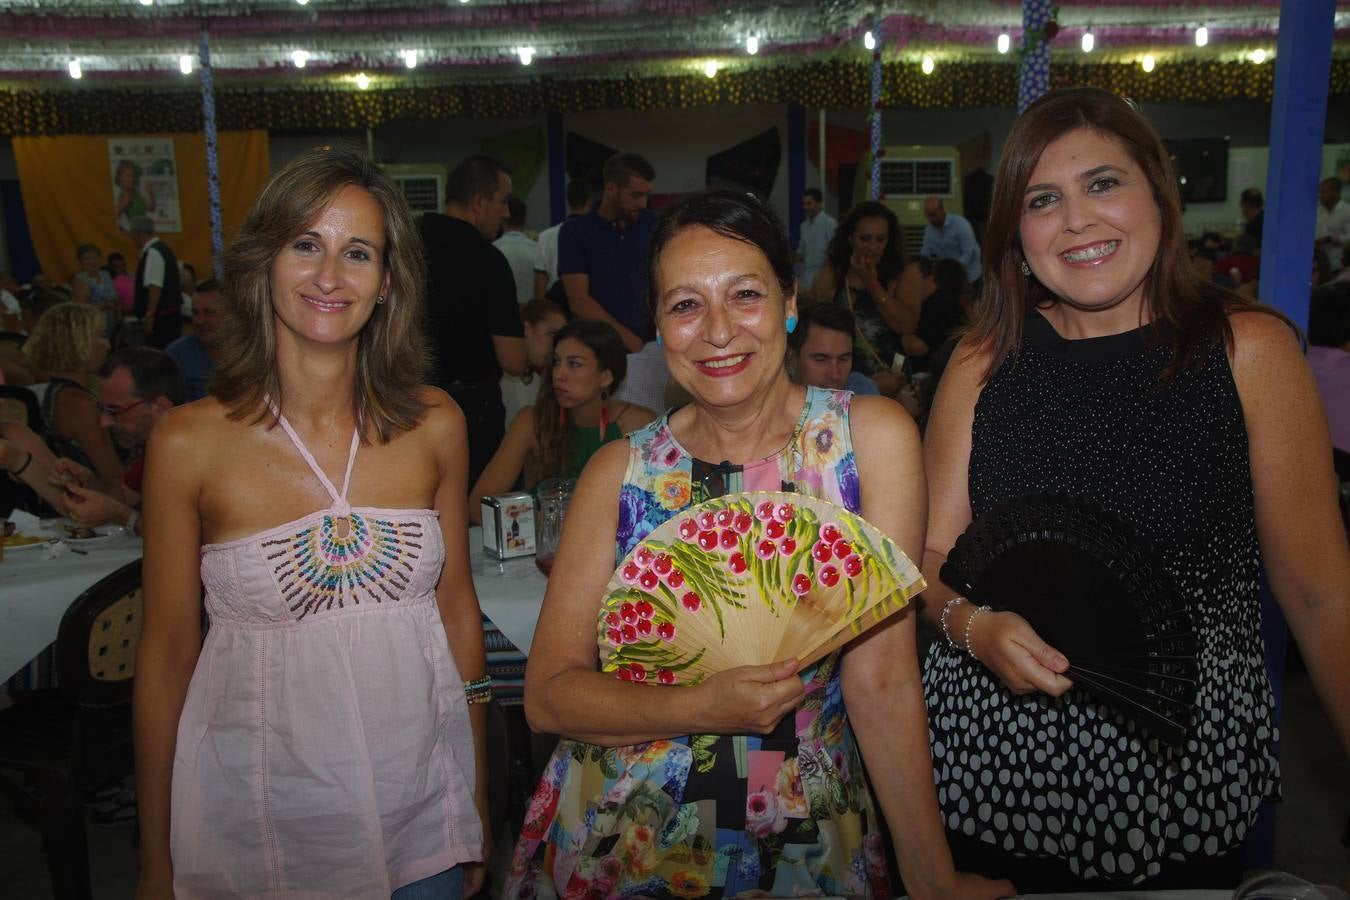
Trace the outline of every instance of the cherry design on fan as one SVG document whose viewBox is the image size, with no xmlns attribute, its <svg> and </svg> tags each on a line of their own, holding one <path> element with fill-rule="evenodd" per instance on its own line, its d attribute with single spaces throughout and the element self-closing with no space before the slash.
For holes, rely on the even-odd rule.
<svg viewBox="0 0 1350 900">
<path fill-rule="evenodd" d="M 600 614 L 597 639 L 603 668 L 623 681 L 691 685 L 724 668 L 797 657 L 803 667 L 904 606 L 908 598 L 924 586 L 917 569 L 891 541 L 859 517 L 824 500 L 785 493 L 746 492 L 709 500 L 661 526 L 630 552 L 611 579 Z"/>
<path fill-rule="evenodd" d="M 399 601 L 408 587 L 414 569 L 411 561 L 422 551 L 422 524 L 416 521 L 396 522 L 349 512 L 345 515 L 327 514 L 293 536 L 262 542 L 266 559 L 287 609 L 299 620 L 312 613 L 367 602 Z"/>
</svg>

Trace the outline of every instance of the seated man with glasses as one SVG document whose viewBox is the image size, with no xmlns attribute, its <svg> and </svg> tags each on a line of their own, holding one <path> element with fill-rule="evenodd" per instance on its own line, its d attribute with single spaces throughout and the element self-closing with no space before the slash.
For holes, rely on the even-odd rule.
<svg viewBox="0 0 1350 900">
<path fill-rule="evenodd" d="M 99 372 L 98 403 L 101 424 L 109 433 L 121 451 L 132 454 L 118 497 L 88 487 L 96 482 L 94 473 L 70 459 L 59 459 L 52 466 L 51 481 L 63 488 L 62 509 L 71 519 L 87 527 L 109 524 L 123 525 L 139 534 L 143 468 L 143 449 L 154 426 L 166 411 L 186 401 L 187 392 L 184 380 L 173 360 L 162 351 L 142 347 L 122 350 L 110 355 Z"/>
</svg>

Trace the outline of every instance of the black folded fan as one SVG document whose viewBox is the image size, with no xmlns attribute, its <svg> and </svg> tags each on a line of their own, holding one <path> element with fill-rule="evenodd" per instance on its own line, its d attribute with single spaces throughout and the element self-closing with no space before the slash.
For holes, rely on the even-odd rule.
<svg viewBox="0 0 1350 900">
<path fill-rule="evenodd" d="M 1052 494 L 1031 494 L 1005 501 L 984 512 L 958 539 L 940 573 L 941 580 L 976 603 L 1021 614 L 1047 643 L 1061 651 L 1071 663 L 1066 675 L 1100 702 L 1121 713 L 1154 736 L 1176 746 L 1184 742 L 1196 701 L 1196 639 L 1191 612 L 1154 548 L 1123 518 L 1084 498 Z"/>
</svg>

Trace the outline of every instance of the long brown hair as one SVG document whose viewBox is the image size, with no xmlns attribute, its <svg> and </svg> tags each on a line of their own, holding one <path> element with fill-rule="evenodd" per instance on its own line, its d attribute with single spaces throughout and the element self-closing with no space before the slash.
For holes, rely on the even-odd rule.
<svg viewBox="0 0 1350 900">
<path fill-rule="evenodd" d="M 560 414 L 561 410 L 552 387 L 552 365 L 545 374 L 535 405 L 534 427 L 537 450 L 533 456 L 538 479 L 558 475 L 564 468 L 569 439 L 573 432 L 566 428 Z M 562 327 L 554 336 L 554 349 L 564 340 L 570 338 L 581 342 L 596 355 L 599 372 L 610 371 L 612 382 L 601 396 L 601 401 L 618 390 L 626 375 L 627 354 L 620 337 L 611 324 L 601 320 L 576 319 Z"/>
<path fill-rule="evenodd" d="M 420 238 L 405 198 L 390 177 L 364 156 L 345 150 L 317 150 L 295 159 L 275 174 L 258 196 L 237 238 L 227 250 L 223 259 L 221 361 L 210 382 L 211 393 L 229 408 L 230 418 L 263 422 L 270 418 L 269 401 L 281 410 L 284 399 L 276 357 L 276 325 L 270 286 L 272 265 L 279 251 L 307 227 L 342 188 L 351 185 L 369 192 L 383 213 L 385 244 L 382 263 L 391 280 L 385 303 L 377 305 L 358 337 L 353 412 L 366 440 L 368 427 L 382 443 L 416 426 L 426 408 L 419 392 L 429 361 L 421 323 L 426 268 Z"/>
<path fill-rule="evenodd" d="M 1227 314 L 1240 310 L 1262 310 L 1289 322 L 1282 314 L 1198 279 L 1189 263 L 1177 181 L 1161 138 L 1138 110 L 1127 101 L 1097 87 L 1054 90 L 1030 105 L 1015 122 L 1000 160 L 983 249 L 984 285 L 973 323 L 967 333 L 973 343 L 991 350 L 987 379 L 1021 343 L 1024 318 L 1032 308 L 1059 302 L 1037 279 L 1021 274 L 1025 256 L 1019 234 L 1025 189 L 1039 159 L 1049 145 L 1071 131 L 1084 127 L 1120 143 L 1147 178 L 1160 213 L 1161 227 L 1157 256 L 1145 277 L 1144 295 L 1153 325 L 1165 322 L 1171 326 L 1173 355 L 1165 380 L 1200 362 L 1211 340 L 1219 334 L 1231 349 L 1232 333 Z"/>
</svg>

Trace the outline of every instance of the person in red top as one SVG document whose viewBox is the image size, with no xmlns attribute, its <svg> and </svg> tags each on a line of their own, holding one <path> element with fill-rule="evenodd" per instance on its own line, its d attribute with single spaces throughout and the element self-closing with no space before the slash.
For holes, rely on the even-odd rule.
<svg viewBox="0 0 1350 900">
<path fill-rule="evenodd" d="M 100 422 L 120 448 L 136 454 L 125 472 L 120 496 L 114 496 L 89 487 L 94 478 L 93 473 L 73 460 L 60 459 L 52 466 L 51 480 L 65 489 L 61 508 L 71 519 L 87 527 L 118 523 L 139 534 L 139 508 L 143 491 L 143 458 L 141 452 L 154 426 L 166 411 L 186 401 L 187 393 L 185 383 L 173 360 L 162 351 L 143 347 L 123 350 L 109 356 L 99 373 L 99 402 Z"/>
</svg>

